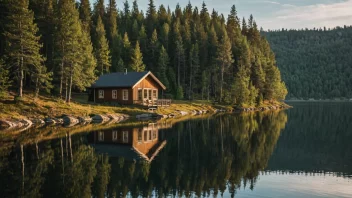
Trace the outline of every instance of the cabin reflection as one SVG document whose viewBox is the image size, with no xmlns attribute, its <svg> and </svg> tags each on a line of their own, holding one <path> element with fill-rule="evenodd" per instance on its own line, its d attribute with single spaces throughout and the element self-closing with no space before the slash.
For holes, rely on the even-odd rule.
<svg viewBox="0 0 352 198">
<path fill-rule="evenodd" d="M 91 145 L 95 148 L 96 152 L 101 153 L 107 154 L 111 157 L 123 157 L 127 159 L 139 160 L 142 159 L 151 162 L 159 152 L 166 144 L 166 140 L 162 140 L 159 137 L 159 129 L 172 127 L 171 125 L 163 124 L 153 124 L 155 123 L 142 127 L 120 127 L 112 129 L 95 131 L 88 135 L 88 140 Z"/>
</svg>

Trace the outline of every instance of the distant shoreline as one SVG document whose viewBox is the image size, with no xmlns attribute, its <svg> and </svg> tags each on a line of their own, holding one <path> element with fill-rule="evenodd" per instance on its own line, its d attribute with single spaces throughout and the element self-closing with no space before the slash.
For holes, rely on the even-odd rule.
<svg viewBox="0 0 352 198">
<path fill-rule="evenodd" d="M 351 102 L 352 104 L 352 100 L 346 100 L 348 99 L 344 100 L 339 100 L 329 99 L 313 100 L 309 99 L 311 100 L 302 100 L 297 99 L 293 100 L 284 100 L 285 104 L 287 102 Z"/>
</svg>

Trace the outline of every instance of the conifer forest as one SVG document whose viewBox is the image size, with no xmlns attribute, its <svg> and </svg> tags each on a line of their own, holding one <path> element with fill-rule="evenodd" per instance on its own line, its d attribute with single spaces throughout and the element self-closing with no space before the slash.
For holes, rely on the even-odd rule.
<svg viewBox="0 0 352 198">
<path fill-rule="evenodd" d="M 293 30 L 286 30 L 262 32 L 268 40 L 272 48 L 275 53 L 278 66 L 282 74 L 282 77 L 286 84 L 289 92 L 287 98 L 290 99 L 321 99 L 352 98 L 352 47 L 352 27 L 344 26 L 345 27 L 311 29 Z"/>
<path fill-rule="evenodd" d="M 153 0 L 149 0 L 148 8 L 144 11 L 140 10 L 137 1 L 125 1 L 123 8 L 117 8 L 115 0 L 109 0 L 107 5 L 103 0 L 97 0 L 92 4 L 87 0 L 0 0 L 0 91 L 2 96 L 11 90 L 17 93 L 17 99 L 21 99 L 24 90 L 36 96 L 48 93 L 55 96 L 64 98 L 66 102 L 70 102 L 72 92 L 84 92 L 101 75 L 112 72 L 133 71 L 152 71 L 167 88 L 166 98 L 215 101 L 219 103 L 257 105 L 266 100 L 284 100 L 288 92 L 276 63 L 275 56 L 266 38 L 262 36 L 253 15 L 241 19 L 238 15 L 234 4 L 230 13 L 227 17 L 215 10 L 208 10 L 206 4 L 198 5 L 189 4 L 185 7 L 170 8 L 166 5 L 157 6 Z"/>
</svg>

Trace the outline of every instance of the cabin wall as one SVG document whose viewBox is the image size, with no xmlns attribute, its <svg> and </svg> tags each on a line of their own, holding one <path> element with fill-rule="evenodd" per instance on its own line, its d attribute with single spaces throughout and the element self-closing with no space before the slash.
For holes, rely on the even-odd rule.
<svg viewBox="0 0 352 198">
<path fill-rule="evenodd" d="M 96 88 L 95 91 L 95 102 L 99 103 L 106 102 L 115 102 L 121 104 L 133 104 L 133 90 L 130 88 Z M 123 100 L 123 90 L 128 90 L 128 100 Z M 112 91 L 114 90 L 117 90 L 117 99 L 113 99 L 112 95 Z M 99 98 L 99 90 L 104 90 L 104 98 Z M 92 91 L 94 92 L 94 88 Z"/>
<path fill-rule="evenodd" d="M 157 91 L 157 95 L 159 95 L 159 91 L 162 90 L 162 89 L 158 83 L 156 82 L 155 81 L 151 76 L 148 76 L 140 82 L 134 87 L 133 92 L 133 100 L 136 101 L 138 100 L 138 90 L 141 89 L 156 89 Z M 143 91 L 142 93 L 142 98 L 143 96 Z"/>
<path fill-rule="evenodd" d="M 159 142 L 158 139 L 158 129 L 156 128 L 149 127 L 145 127 L 140 129 L 139 128 L 135 128 L 133 131 L 133 139 L 132 143 L 133 147 L 134 147 L 142 153 L 146 155 L 148 155 L 148 154 L 153 147 Z"/>
<path fill-rule="evenodd" d="M 112 143 L 125 144 L 132 145 L 133 137 L 133 129 L 131 128 L 121 128 L 114 130 L 98 131 L 94 132 L 94 138 L 93 142 L 96 143 L 106 143 L 110 144 Z"/>
</svg>

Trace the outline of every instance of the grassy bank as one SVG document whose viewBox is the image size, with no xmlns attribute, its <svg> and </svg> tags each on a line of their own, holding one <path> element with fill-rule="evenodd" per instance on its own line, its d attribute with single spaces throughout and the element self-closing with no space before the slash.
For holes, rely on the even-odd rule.
<svg viewBox="0 0 352 198">
<path fill-rule="evenodd" d="M 41 96 L 34 100 L 32 96 L 33 95 L 25 94 L 22 100 L 18 102 L 14 102 L 14 95 L 11 95 L 4 99 L 0 100 L 0 118 L 34 118 L 57 117 L 64 115 L 83 116 L 87 116 L 93 114 L 126 114 L 132 116 L 145 113 L 151 113 L 147 109 L 140 106 L 130 105 L 97 104 L 89 103 L 86 96 L 82 95 L 74 95 L 71 103 L 67 105 L 63 100 L 49 96 Z M 178 110 L 183 111 L 190 112 L 194 110 L 202 110 L 215 111 L 215 108 L 223 108 L 220 106 L 215 106 L 210 103 L 197 101 L 192 102 L 186 101 L 173 101 L 172 105 L 168 107 L 161 107 L 153 113 L 166 114 L 172 113 Z"/>
<path fill-rule="evenodd" d="M 147 113 L 152 113 L 149 111 L 144 107 L 133 105 L 100 104 L 98 104 L 88 102 L 86 95 L 73 95 L 72 101 L 69 105 L 61 99 L 49 96 L 41 96 L 34 100 L 31 94 L 24 94 L 23 100 L 16 102 L 14 100 L 14 92 L 4 99 L 0 99 L 0 118 L 12 118 L 16 119 L 27 118 L 35 118 L 56 117 L 61 117 L 62 115 L 83 116 L 88 116 L 94 114 L 126 114 L 134 117 L 135 115 Z M 214 104 L 210 102 L 197 100 L 193 101 L 180 101 L 174 100 L 171 106 L 167 107 L 159 107 L 154 113 L 166 115 L 178 111 L 184 111 L 189 113 L 195 110 L 206 110 L 210 112 L 215 112 L 216 109 L 220 109 L 228 111 L 232 110 L 234 106 Z M 274 105 L 280 105 L 285 104 L 277 101 L 271 102 L 266 101 L 258 107 L 266 107 Z"/>
</svg>

